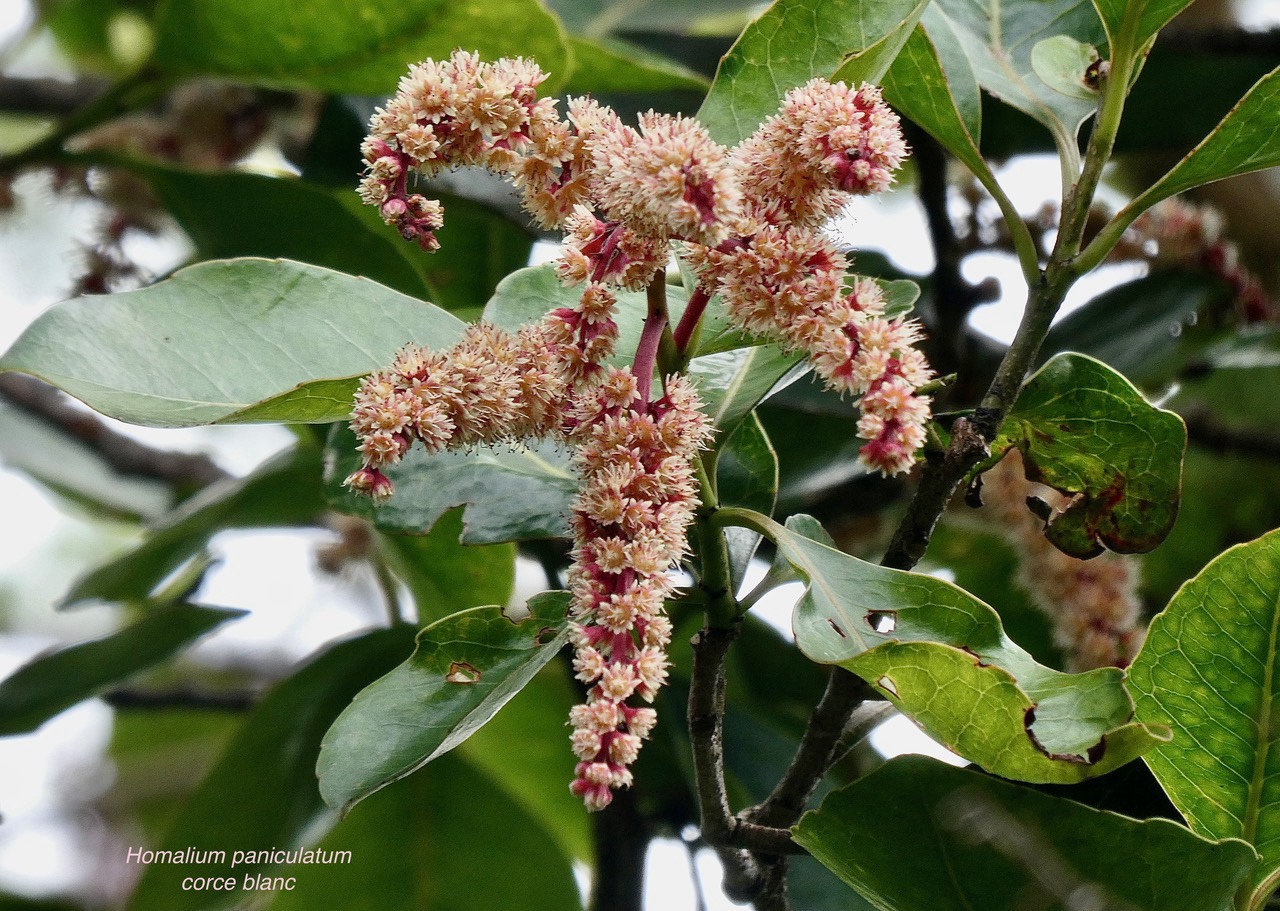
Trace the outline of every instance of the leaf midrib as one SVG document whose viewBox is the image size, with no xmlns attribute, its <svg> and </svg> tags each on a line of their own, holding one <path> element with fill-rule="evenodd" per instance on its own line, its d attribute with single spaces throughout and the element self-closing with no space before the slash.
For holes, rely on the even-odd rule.
<svg viewBox="0 0 1280 911">
<path fill-rule="evenodd" d="M 1242 829 L 1242 837 L 1251 844 L 1255 844 L 1261 809 L 1262 791 L 1265 784 L 1267 763 L 1271 741 L 1270 735 L 1272 708 L 1274 697 L 1274 670 L 1277 654 L 1277 639 L 1280 634 L 1280 600 L 1273 606 L 1259 705 L 1257 713 L 1257 734 L 1258 743 Z"/>
</svg>

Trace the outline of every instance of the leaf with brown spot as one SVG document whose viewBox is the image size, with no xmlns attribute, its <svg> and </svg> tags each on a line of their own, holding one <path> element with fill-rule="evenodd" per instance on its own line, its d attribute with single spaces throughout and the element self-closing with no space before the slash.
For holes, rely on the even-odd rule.
<svg viewBox="0 0 1280 911">
<path fill-rule="evenodd" d="M 1097 776 L 1128 762 L 1159 742 L 1165 731 L 1134 722 L 1134 704 L 1122 684 L 1123 673 L 1114 667 L 1070 675 L 1041 665 L 1006 635 L 997 612 L 957 586 L 934 577 L 885 568 L 864 562 L 808 535 L 815 522 L 807 517 L 793 517 L 784 528 L 771 529 L 780 554 L 809 585 L 792 618 L 798 648 L 809 658 L 823 664 L 838 664 L 869 682 L 937 741 L 996 775 L 1023 781 L 1070 783 Z M 873 620 L 892 615 L 892 628 Z"/>
<path fill-rule="evenodd" d="M 415 652 L 407 661 L 361 691 L 325 734 L 317 766 L 321 794 L 329 805 L 344 810 L 388 784 L 406 776 L 462 743 L 491 719 L 566 644 L 568 633 L 566 592 L 547 592 L 530 600 L 528 616 L 515 623 L 497 607 L 481 607 L 458 612 L 427 627 L 419 633 Z M 549 639 L 546 634 L 550 628 L 557 632 Z"/>
<path fill-rule="evenodd" d="M 1053 487 L 1069 499 L 1064 510 L 1050 517 L 1045 536 L 1063 552 L 1082 559 L 1098 555 L 1105 547 L 1120 553 L 1145 553 L 1155 548 L 1171 532 L 1178 513 L 1186 429 L 1178 414 L 1152 406 L 1125 377 L 1099 361 L 1081 354 L 1065 353 L 1054 357 L 1030 378 L 992 445 L 992 459 L 982 467 L 989 467 L 1014 448 L 1022 452 L 1027 479 Z"/>
</svg>

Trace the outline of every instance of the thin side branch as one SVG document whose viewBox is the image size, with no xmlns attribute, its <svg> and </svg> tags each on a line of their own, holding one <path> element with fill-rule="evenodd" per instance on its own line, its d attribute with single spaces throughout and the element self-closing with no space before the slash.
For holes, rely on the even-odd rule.
<svg viewBox="0 0 1280 911">
<path fill-rule="evenodd" d="M 0 375 L 0 397 L 17 408 L 91 448 L 116 472 L 123 475 L 159 481 L 179 489 L 194 490 L 225 479 L 230 476 L 204 455 L 158 450 L 108 428 L 96 417 L 75 406 L 55 388 L 35 378 L 15 373 Z"/>
</svg>

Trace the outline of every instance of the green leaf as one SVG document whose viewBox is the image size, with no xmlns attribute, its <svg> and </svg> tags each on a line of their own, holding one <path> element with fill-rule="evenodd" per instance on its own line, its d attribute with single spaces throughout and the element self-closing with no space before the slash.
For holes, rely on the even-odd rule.
<svg viewBox="0 0 1280 911">
<path fill-rule="evenodd" d="M 1192 0 L 1093 0 L 1093 4 L 1102 19 L 1108 35 L 1113 42 L 1120 33 L 1126 14 L 1138 17 L 1132 40 L 1132 47 L 1135 51 L 1141 48 L 1185 8 L 1191 4 Z"/>
<path fill-rule="evenodd" d="M 320 493 L 320 454 L 316 446 L 300 443 L 296 448 L 272 458 L 245 478 L 226 480 L 205 489 L 158 522 L 141 543 L 77 580 L 63 600 L 64 606 L 91 599 L 122 602 L 145 599 L 164 578 L 205 547 L 214 534 L 228 528 L 265 527 L 313 524 L 322 514 L 325 506 Z"/>
<path fill-rule="evenodd" d="M 438 618 L 462 609 L 490 604 L 505 604 L 511 596 L 514 584 L 516 548 L 511 544 L 479 546 L 466 546 L 459 543 L 463 530 L 462 510 L 453 510 L 443 515 L 427 535 L 380 535 L 380 546 L 390 557 L 393 566 L 412 592 L 418 611 L 419 622 Z"/>
<path fill-rule="evenodd" d="M 806 814 L 795 829 L 796 840 L 882 911 L 971 911 L 975 909 L 1041 908 L 1054 911 L 1088 907 L 1113 911 L 1230 911 L 1232 894 L 1253 864 L 1252 850 L 1240 842 L 1206 842 L 1172 821 L 1157 819 L 1138 821 L 1046 795 L 918 756 L 902 756 L 827 797 L 818 810 Z"/>
<path fill-rule="evenodd" d="M 219 761 L 168 832 L 159 850 L 180 851 L 187 848 L 227 852 L 221 862 L 178 864 L 155 863 L 147 867 L 128 906 L 128 911 L 202 911 L 209 906 L 209 894 L 180 888 L 186 876 L 243 876 L 261 872 L 267 865 L 250 861 L 229 871 L 233 851 L 292 846 L 325 811 L 314 777 L 314 765 L 323 733 L 356 692 L 400 661 L 412 646 L 412 631 L 405 627 L 367 633 L 331 647 L 274 688 L 257 705 Z M 231 901 L 243 893 L 224 893 Z"/>
<path fill-rule="evenodd" d="M 981 137 L 981 95 L 976 77 L 959 44 L 959 39 L 948 20 L 938 17 L 938 23 L 927 32 L 923 26 L 916 27 L 884 78 L 885 97 L 892 106 L 935 138 L 975 174 L 982 175 L 989 171 L 979 149 Z M 940 52 L 944 47 L 950 51 L 945 56 Z M 944 58 L 950 64 L 944 68 Z"/>
<path fill-rule="evenodd" d="M 457 754 L 484 773 L 543 824 L 568 856 L 587 863 L 592 861 L 591 817 L 583 811 L 581 800 L 570 792 L 565 784 L 572 779 L 577 759 L 566 747 L 564 738 L 551 733 L 563 730 L 572 706 L 582 701 L 580 684 L 574 680 L 568 662 L 550 662 L 502 710 L 458 748 Z M 513 744 L 519 744 L 519 774 L 512 774 L 511 753 Z M 423 773 L 428 776 L 438 771 L 438 765 Z"/>
<path fill-rule="evenodd" d="M 1229 302 L 1230 289 L 1224 281 L 1207 273 L 1170 269 L 1114 287 L 1063 318 L 1051 328 L 1042 347 L 1046 355 L 1070 350 L 1097 358 L 1144 388 L 1171 380 L 1186 362 L 1202 348 L 1202 334 L 1193 330 L 1201 318 Z"/>
<path fill-rule="evenodd" d="M 1255 846 L 1263 861 L 1250 879 L 1242 909 L 1260 908 L 1280 880 L 1280 753 L 1275 749 L 1276 709 L 1280 685 L 1280 531 L 1226 551 L 1178 591 L 1165 610 L 1153 620 L 1148 636 L 1129 673 L 1129 684 L 1136 697 L 1139 717 L 1148 723 L 1169 724 L 1175 737 L 1147 755 L 1147 763 L 1193 830 L 1210 838 L 1239 837 Z"/>
<path fill-rule="evenodd" d="M 543 69 L 561 81 L 567 77 L 570 59 L 561 27 L 540 3 L 530 0 L 409 0 L 390 5 L 372 0 L 296 0 L 284 5 L 268 0 L 165 0 L 158 15 L 154 64 L 177 75 L 212 75 L 274 87 L 379 95 L 391 94 L 409 64 L 428 58 L 446 58 L 457 48 L 479 52 L 485 59 L 522 55 L 537 60 Z"/>
<path fill-rule="evenodd" d="M 1119 553 L 1142 553 L 1152 550 L 1168 535 L 1177 517 L 1186 429 L 1179 415 L 1153 407 L 1127 379 L 1100 362 L 1083 355 L 1068 353 L 1054 357 L 1030 378 L 992 445 L 993 459 L 1016 447 L 1023 453 L 1027 479 L 1049 485 L 1071 499 L 1064 512 L 1055 515 L 1046 528 L 1046 537 L 1065 553 L 1084 559 L 1099 554 L 1104 546 Z"/>
<path fill-rule="evenodd" d="M 377 794 L 336 825 L 317 847 L 325 851 L 350 851 L 350 862 L 278 869 L 272 875 L 297 876 L 294 890 L 275 892 L 266 911 L 310 911 L 329 907 L 352 911 L 383 911 L 393 908 L 421 911 L 454 911 L 459 908 L 494 909 L 567 909 L 582 908 L 568 856 L 560 849 L 547 827 L 507 793 L 501 778 L 491 778 L 455 753 L 442 758 L 432 769 Z M 505 744 L 508 762 L 503 777 L 520 775 L 521 769 L 518 744 Z"/>
<path fill-rule="evenodd" d="M 98 640 L 74 645 L 37 657 L 0 682 L 0 737 L 30 732 L 62 711 L 97 694 L 102 690 L 170 657 L 192 642 L 225 622 L 244 615 L 245 611 L 178 604 L 157 609 L 132 625 Z"/>
<path fill-rule="evenodd" d="M 936 22 L 945 20 L 970 64 L 980 85 L 995 96 L 1047 126 L 1059 147 L 1075 149 L 1075 137 L 1081 123 L 1095 112 L 1096 102 L 1078 97 L 1072 97 L 1045 83 L 1033 68 L 1033 49 L 1043 40 L 1065 35 L 1081 44 L 1102 47 L 1106 40 L 1105 30 L 1090 0 L 938 0 L 924 20 L 932 36 Z"/>
<path fill-rule="evenodd" d="M 240 259 L 202 263 L 182 270 L 154 286 L 108 296 L 85 296 L 60 303 L 40 316 L 0 359 L 0 371 L 13 370 L 33 374 L 68 392 L 103 414 L 130 422 L 165 427 L 269 421 L 326 422 L 346 417 L 360 377 L 391 362 L 396 351 L 408 341 L 442 348 L 460 336 L 464 324 L 446 312 L 365 279 L 289 261 Z"/>
<path fill-rule="evenodd" d="M 926 4 L 920 0 L 777 0 L 746 28 L 720 64 L 712 88 L 697 115 L 717 141 L 732 146 L 749 136 L 763 120 L 776 112 L 786 92 L 816 76 L 836 78 L 846 65 L 855 78 L 877 81 L 902 46 Z"/>
<path fill-rule="evenodd" d="M 605 38 L 594 40 L 570 35 L 569 42 L 573 55 L 574 67 L 565 92 L 571 94 L 645 94 L 676 91 L 704 92 L 710 84 L 706 77 L 670 59 L 625 42 Z"/>
<path fill-rule="evenodd" d="M 759 345 L 695 358 L 689 364 L 689 374 L 697 388 L 705 411 L 718 432 L 725 435 L 732 433 L 769 394 L 789 377 L 798 378 L 803 372 L 796 373 L 792 371 L 803 358 L 801 354 L 787 352 L 775 345 Z"/>
<path fill-rule="evenodd" d="M 385 225 L 372 207 L 364 206 L 353 191 L 333 191 L 301 180 L 235 172 L 198 172 L 130 162 L 123 165 L 143 178 L 194 243 L 201 259 L 223 259 L 247 256 L 290 259 L 368 278 L 415 298 L 432 297 L 420 265 L 428 257 Z"/>
<path fill-rule="evenodd" d="M 497 713 L 566 644 L 568 633 L 565 612 L 568 601 L 564 593 L 547 593 L 529 601 L 530 616 L 514 621 L 496 607 L 477 608 L 457 613 L 423 629 L 414 656 L 361 692 L 325 735 L 317 767 L 323 799 L 332 807 L 348 810 L 356 803 L 390 783 L 407 776 L 459 745 Z"/>
<path fill-rule="evenodd" d="M 353 190 L 357 167 L 352 168 L 349 187 L 330 189 L 302 180 L 233 172 L 203 173 L 129 162 L 122 165 L 143 176 L 194 242 L 202 260 L 248 256 L 291 259 L 371 279 L 410 296 L 429 299 L 449 310 L 484 305 L 498 279 L 527 262 L 533 238 L 522 228 L 476 202 L 448 196 L 437 196 L 445 207 L 445 227 L 436 232 L 442 249 L 428 256 L 381 221 L 375 209 L 362 204 Z"/>
<path fill-rule="evenodd" d="M 1274 128 L 1280 116 L 1280 67 L 1259 80 L 1208 136 L 1156 183 L 1127 206 L 1117 218 L 1128 221 L 1157 202 L 1195 187 L 1233 176 L 1280 165 L 1280 131 Z"/>
<path fill-rule="evenodd" d="M 1098 64 L 1100 58 L 1095 47 L 1078 41 L 1068 35 L 1056 35 L 1038 42 L 1032 47 L 1031 60 L 1033 71 L 1048 87 L 1066 96 L 1097 104 L 1099 93 L 1096 85 L 1091 85 L 1086 77 L 1089 71 Z"/>
<path fill-rule="evenodd" d="M 354 436 L 346 426 L 335 427 L 327 450 L 325 488 L 331 505 L 340 511 L 370 519 L 379 530 L 392 533 L 425 534 L 441 516 L 454 507 L 464 506 L 462 542 L 466 544 L 493 544 L 532 539 L 566 537 L 569 530 L 565 517 L 577 489 L 577 480 L 565 447 L 552 443 L 486 446 L 473 451 L 447 451 L 428 456 L 420 447 L 410 449 L 402 461 L 385 471 L 396 486 L 396 495 L 380 508 L 341 485 L 344 479 L 362 464 Z"/>
<path fill-rule="evenodd" d="M 931 577 L 877 566 L 847 555 L 800 532 L 813 519 L 793 517 L 774 537 L 779 552 L 808 582 L 808 589 L 796 607 L 793 622 L 797 645 L 812 661 L 843 666 L 870 683 L 943 745 L 995 774 L 1024 781 L 1069 783 L 1100 775 L 1136 757 L 1158 739 L 1157 732 L 1133 721 L 1133 704 L 1123 687 L 1121 670 L 1110 667 L 1072 676 L 1044 667 L 1005 635 L 998 615 L 992 608 L 950 583 Z"/>
<path fill-rule="evenodd" d="M 745 507 L 769 516 L 773 513 L 777 497 L 779 474 L 777 455 L 758 416 L 753 411 L 721 444 L 715 460 L 716 491 L 720 506 Z M 735 590 L 741 586 L 748 566 L 762 538 L 752 530 L 740 528 L 725 529 Z"/>
<path fill-rule="evenodd" d="M 1264 324 L 1236 332 L 1210 346 L 1188 371 L 1172 400 L 1179 411 L 1189 414 L 1199 411 L 1211 413 L 1217 421 L 1231 428 L 1271 431 L 1280 419 L 1280 403 L 1273 391 L 1280 380 L 1280 328 Z"/>
</svg>

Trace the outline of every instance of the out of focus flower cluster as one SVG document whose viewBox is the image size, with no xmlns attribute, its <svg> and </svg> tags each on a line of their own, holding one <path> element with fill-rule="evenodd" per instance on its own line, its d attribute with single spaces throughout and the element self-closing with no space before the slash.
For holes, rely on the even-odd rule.
<svg viewBox="0 0 1280 911">
<path fill-rule="evenodd" d="M 1064 498 L 1051 488 L 1025 481 L 1021 453 L 1012 449 L 997 466 L 983 474 L 983 512 L 988 512 L 996 528 L 1012 545 L 1019 559 L 1015 580 L 1050 621 L 1056 646 L 1062 649 L 1072 672 L 1107 666 L 1127 667 L 1139 648 L 1145 635 L 1138 589 L 1140 581 L 1136 559 L 1107 551 L 1086 561 L 1062 553 L 1043 534 L 1043 523 L 1026 506 L 1027 496 L 1034 495 L 1058 510 L 1065 505 Z"/>
<path fill-rule="evenodd" d="M 1157 204 L 1136 219 L 1112 255 L 1118 259 L 1146 259 L 1154 268 L 1169 267 L 1200 268 L 1219 276 L 1230 286 L 1236 311 L 1245 323 L 1274 322 L 1280 319 L 1280 309 L 1267 293 L 1261 281 L 1241 260 L 1238 246 L 1226 236 L 1224 220 L 1220 212 L 1207 205 L 1197 205 L 1176 197 Z"/>
</svg>

